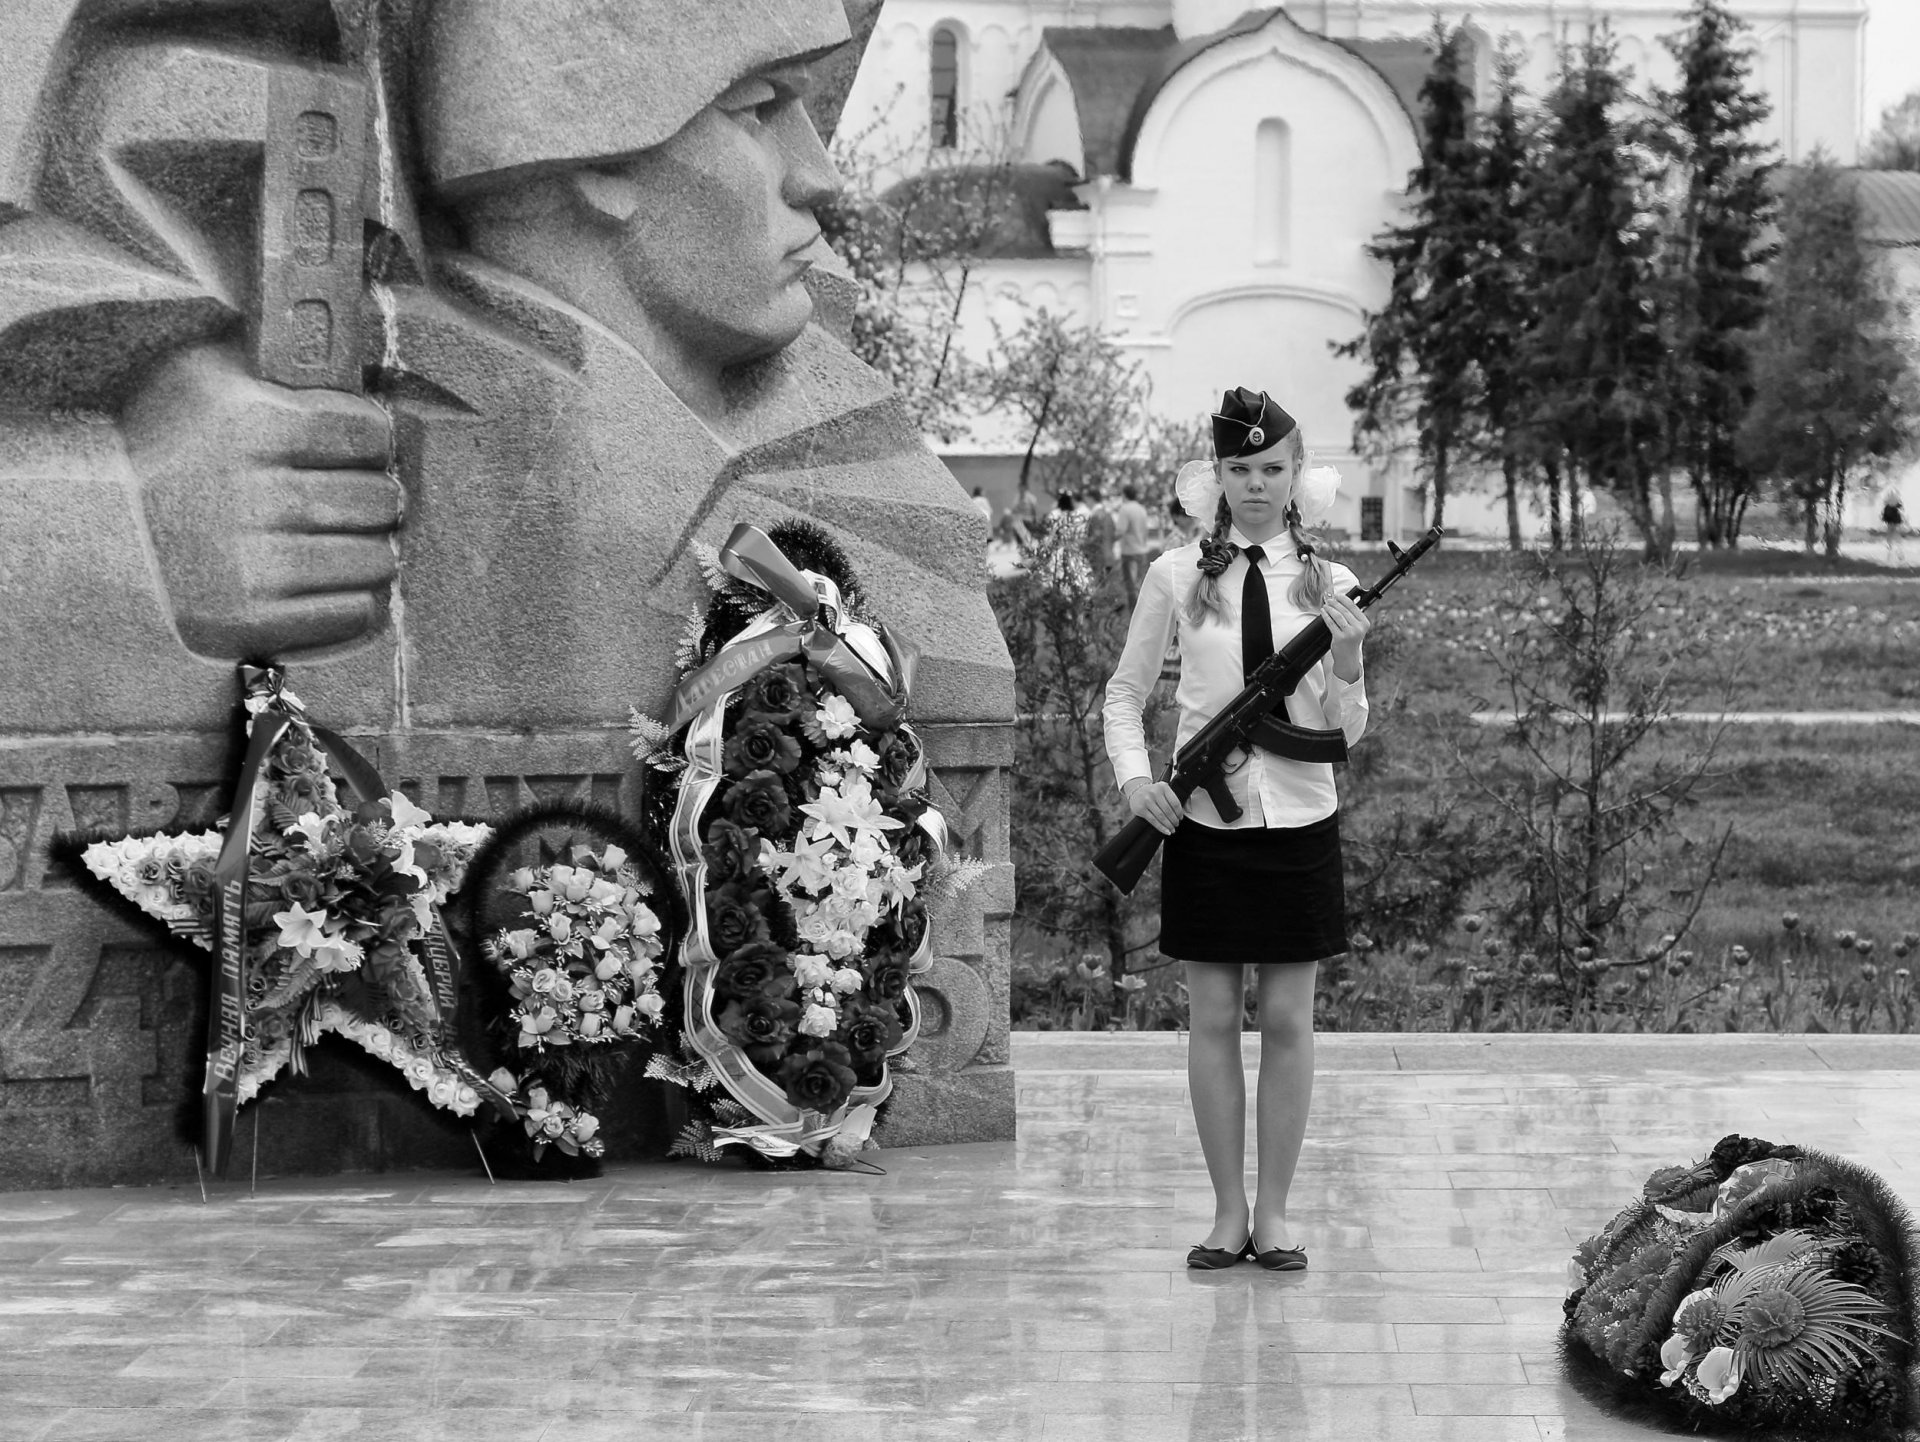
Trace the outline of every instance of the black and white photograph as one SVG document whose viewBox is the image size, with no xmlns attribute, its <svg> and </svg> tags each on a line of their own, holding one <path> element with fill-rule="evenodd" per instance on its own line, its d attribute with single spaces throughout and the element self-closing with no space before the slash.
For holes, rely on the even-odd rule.
<svg viewBox="0 0 1920 1442">
<path fill-rule="evenodd" d="M 1920 1442 L 1920 0 L 86 0 L 0 0 L 0 1442 L 1636 1442 Z"/>
</svg>

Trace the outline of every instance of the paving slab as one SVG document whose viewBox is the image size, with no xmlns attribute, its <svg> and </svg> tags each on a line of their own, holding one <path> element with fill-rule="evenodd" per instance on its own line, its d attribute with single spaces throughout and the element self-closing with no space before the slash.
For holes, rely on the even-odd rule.
<svg viewBox="0 0 1920 1442">
<path fill-rule="evenodd" d="M 1598 1415 L 1561 1380 L 1553 1354 L 1566 1254 L 1632 1196 L 1653 1166 L 1698 1157 L 1729 1130 L 1820 1146 L 1875 1166 L 1909 1205 L 1920 1207 L 1920 1145 L 1909 1102 L 1920 1042 L 1902 1037 L 1322 1036 L 1313 1112 L 1290 1211 L 1313 1264 L 1304 1275 L 1188 1272 L 1182 1254 L 1208 1225 L 1211 1199 L 1186 1100 L 1185 1037 L 1014 1035 L 1021 1112 L 1017 1141 L 876 1152 L 883 1177 L 670 1164 L 623 1166 L 574 1184 L 489 1183 L 485 1176 L 419 1172 L 213 1186 L 54 1192 L 0 1195 L 0 1440 L 341 1439 L 531 1442 L 1002 1439 L 1193 1442 L 1279 1437 L 1328 1442 L 1607 1442 L 1660 1435 Z"/>
</svg>

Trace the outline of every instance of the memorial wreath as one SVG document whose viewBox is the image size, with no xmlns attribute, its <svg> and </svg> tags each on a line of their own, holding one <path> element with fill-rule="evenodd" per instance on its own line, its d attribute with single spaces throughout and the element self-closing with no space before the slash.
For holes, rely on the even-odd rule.
<svg viewBox="0 0 1920 1442">
<path fill-rule="evenodd" d="M 406 795 L 388 788 L 349 742 L 311 721 L 278 668 L 242 666 L 247 745 L 229 815 L 213 830 L 78 841 L 78 858 L 93 876 L 148 915 L 215 956 L 202 1100 L 204 1142 L 213 1171 L 225 1174 L 235 1111 L 285 1068 L 303 1071 L 303 1051 L 327 1031 L 337 1032 L 397 1069 L 432 1104 L 464 1117 L 486 1102 L 505 1113 L 510 1100 L 474 1069 L 455 1042 L 456 962 L 439 910 L 491 833 L 486 825 L 434 819 Z"/>
<path fill-rule="evenodd" d="M 1906 1209 L 1878 1177 L 1845 1159 L 1735 1135 L 1725 1138 L 1698 1165 L 1665 1167 L 1651 1175 L 1642 1193 L 1571 1258 L 1562 1353 L 1574 1383 L 1608 1409 L 1701 1432 L 1748 1436 L 1904 1439 L 1913 1414 L 1911 1369 L 1916 1337 L 1916 1244 Z"/>
<path fill-rule="evenodd" d="M 949 858 L 944 821 L 928 799 L 925 748 L 906 719 L 913 658 L 865 608 L 865 596 L 838 546 L 818 526 L 788 521 L 769 533 L 738 525 L 724 548 L 703 558 L 713 597 L 689 622 L 679 681 L 663 719 L 633 714 L 634 753 L 669 779 L 661 822 L 690 907 L 674 1048 L 650 1061 L 648 1073 L 688 1087 L 693 1115 L 673 1150 L 711 1160 L 736 1143 L 771 1161 L 847 1165 L 864 1146 L 893 1085 L 888 1062 L 912 1045 L 921 1019 L 912 979 L 931 966 L 930 905 L 958 892 L 981 867 Z"/>
</svg>

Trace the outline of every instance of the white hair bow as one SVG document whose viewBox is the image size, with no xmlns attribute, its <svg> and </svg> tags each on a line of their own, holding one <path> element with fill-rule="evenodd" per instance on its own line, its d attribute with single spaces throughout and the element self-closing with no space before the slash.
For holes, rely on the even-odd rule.
<svg viewBox="0 0 1920 1442">
<path fill-rule="evenodd" d="M 1175 480 L 1176 496 L 1186 514 L 1205 523 L 1212 520 L 1223 492 L 1214 461 L 1194 460 L 1181 465 Z M 1319 524 L 1331 513 L 1341 481 L 1340 473 L 1332 465 L 1309 465 L 1304 470 L 1292 498 L 1299 511 L 1301 523 L 1310 526 Z"/>
</svg>

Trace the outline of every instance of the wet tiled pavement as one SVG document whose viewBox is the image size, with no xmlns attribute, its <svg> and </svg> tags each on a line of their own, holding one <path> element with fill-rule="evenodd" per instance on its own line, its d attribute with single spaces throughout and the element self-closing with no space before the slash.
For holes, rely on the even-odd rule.
<svg viewBox="0 0 1920 1442">
<path fill-rule="evenodd" d="M 204 1206 L 194 1188 L 0 1194 L 0 1439 L 11 1442 L 339 1439 L 484 1442 L 956 1439 L 1328 1439 L 1332 1442 L 1629 1438 L 1653 1435 L 1600 1417 L 1559 1380 L 1553 1352 L 1567 1253 L 1626 1200 L 1655 1165 L 1696 1157 L 1728 1130 L 1823 1147 L 1867 1163 L 1920 1208 L 1919 1038 L 1322 1037 L 1315 1105 L 1291 1213 L 1313 1263 L 1306 1274 L 1188 1273 L 1181 1257 L 1210 1219 L 1210 1198 L 1187 1112 L 1181 1038 L 1015 1036 L 1021 1100 L 1018 1142 L 876 1153 L 888 1175 L 782 1174 L 681 1165 L 620 1167 L 596 1182 L 543 1185 L 421 1173 L 220 1185 Z"/>
</svg>

